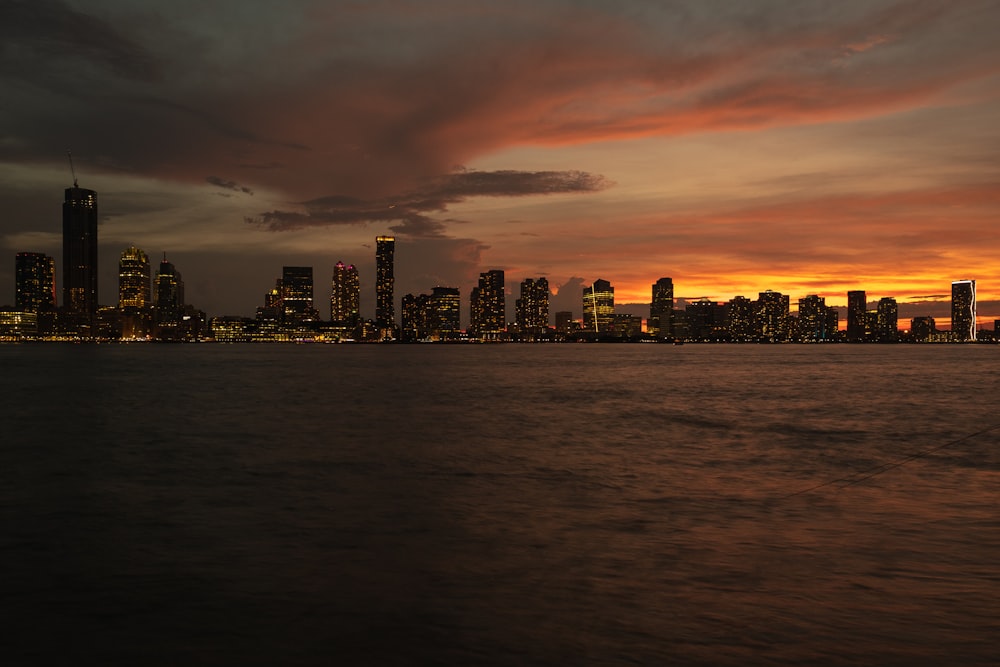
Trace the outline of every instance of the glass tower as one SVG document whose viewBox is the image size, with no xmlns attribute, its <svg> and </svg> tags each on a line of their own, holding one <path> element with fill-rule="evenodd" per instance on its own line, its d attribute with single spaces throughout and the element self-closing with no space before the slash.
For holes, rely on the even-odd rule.
<svg viewBox="0 0 1000 667">
<path fill-rule="evenodd" d="M 291 266 L 284 266 L 281 279 L 282 291 L 283 320 L 286 324 L 297 323 L 316 319 L 313 304 L 313 272 L 312 267 Z"/>
<path fill-rule="evenodd" d="M 63 305 L 66 311 L 77 324 L 93 324 L 98 308 L 98 219 L 97 192 L 81 188 L 74 183 L 74 187 L 65 189 L 65 197 L 63 205 Z"/>
<path fill-rule="evenodd" d="M 480 275 L 477 289 L 471 303 L 474 310 L 472 314 L 474 319 L 473 328 L 477 335 L 494 338 L 505 330 L 506 319 L 505 312 L 506 304 L 505 297 L 504 270 L 491 270 Z"/>
<path fill-rule="evenodd" d="M 583 289 L 583 328 L 585 332 L 608 333 L 612 330 L 614 317 L 614 289 L 607 280 L 597 279 L 592 286 Z"/>
</svg>

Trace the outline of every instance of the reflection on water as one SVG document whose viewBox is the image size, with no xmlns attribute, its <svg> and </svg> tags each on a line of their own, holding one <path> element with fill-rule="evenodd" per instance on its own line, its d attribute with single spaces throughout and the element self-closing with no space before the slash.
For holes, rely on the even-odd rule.
<svg viewBox="0 0 1000 667">
<path fill-rule="evenodd" d="M 927 451 L 991 425 L 1000 377 L 1000 349 L 981 346 L 507 346 L 3 346 L 8 437 L 2 439 L 4 627 L 11 629 L 13 662 L 96 660 L 106 664 L 882 664 L 993 664 L 1000 631 L 1000 478 L 999 429 L 952 445 L 843 490 L 835 484 L 788 498 L 788 494 Z"/>
</svg>

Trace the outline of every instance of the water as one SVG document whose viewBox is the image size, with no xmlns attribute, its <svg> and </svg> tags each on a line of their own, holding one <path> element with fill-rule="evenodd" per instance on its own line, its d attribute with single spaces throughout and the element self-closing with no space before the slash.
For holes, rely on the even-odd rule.
<svg viewBox="0 0 1000 667">
<path fill-rule="evenodd" d="M 438 346 L 0 345 L 4 431 L 0 448 L 0 584 L 3 664 L 281 665 L 766 664 L 993 665 L 1000 640 L 1000 429 L 966 437 L 999 424 L 1000 348 L 993 346 L 738 346 L 572 345 Z M 841 482 L 789 495 L 942 446 L 939 450 L 852 486 Z"/>
</svg>

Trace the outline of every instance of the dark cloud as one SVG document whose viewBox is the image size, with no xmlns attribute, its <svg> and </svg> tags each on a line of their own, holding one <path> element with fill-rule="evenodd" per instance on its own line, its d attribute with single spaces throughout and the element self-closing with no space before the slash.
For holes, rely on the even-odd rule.
<svg viewBox="0 0 1000 667">
<path fill-rule="evenodd" d="M 77 11 L 60 0 L 5 0 L 0 6 L 0 38 L 3 42 L 3 58 L 0 62 L 6 76 L 21 76 L 26 80 L 37 82 L 41 71 L 49 75 L 60 73 L 60 79 L 71 79 L 61 72 L 80 71 L 83 66 L 90 65 L 122 78 L 139 81 L 155 81 L 161 79 L 161 68 L 155 57 L 142 46 L 126 36 L 110 24 L 95 16 Z"/>
<path fill-rule="evenodd" d="M 596 192 L 614 185 L 602 176 L 579 171 L 542 171 L 532 172 L 508 170 L 492 171 L 463 170 L 428 180 L 422 187 L 402 195 L 377 199 L 365 199 L 344 195 L 332 195 L 299 203 L 305 212 L 271 211 L 245 220 L 251 224 L 260 225 L 272 231 L 294 230 L 309 226 L 356 225 L 378 222 L 395 222 L 391 229 L 399 234 L 414 237 L 443 237 L 446 226 L 443 222 L 429 217 L 428 213 L 445 211 L 450 206 L 474 197 L 520 197 L 534 195 L 571 194 Z"/>
<path fill-rule="evenodd" d="M 212 185 L 226 189 L 253 195 L 253 191 L 249 188 L 241 185 L 233 181 L 227 180 L 214 176 L 209 176 L 204 179 L 205 181 Z"/>
</svg>

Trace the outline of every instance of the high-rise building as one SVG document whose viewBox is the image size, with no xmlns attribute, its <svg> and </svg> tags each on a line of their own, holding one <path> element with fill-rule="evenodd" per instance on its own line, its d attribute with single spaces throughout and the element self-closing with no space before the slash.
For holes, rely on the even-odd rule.
<svg viewBox="0 0 1000 667">
<path fill-rule="evenodd" d="M 825 298 L 815 295 L 809 295 L 800 299 L 798 307 L 797 336 L 800 340 L 811 341 L 827 341 L 835 339 L 838 331 L 839 317 L 835 308 L 829 307 L 825 304 Z"/>
<path fill-rule="evenodd" d="M 429 297 L 423 294 L 416 296 L 408 294 L 402 298 L 401 307 L 401 329 L 400 336 L 403 341 L 408 342 L 417 341 L 427 336 L 428 330 L 427 314 Z"/>
<path fill-rule="evenodd" d="M 674 290 L 672 279 L 668 277 L 662 277 L 652 287 L 652 297 L 650 307 L 650 313 L 647 323 L 647 333 L 661 339 L 673 337 L 672 316 L 674 305 Z"/>
<path fill-rule="evenodd" d="M 952 340 L 957 342 L 976 341 L 976 280 L 960 280 L 952 282 L 951 321 Z"/>
<path fill-rule="evenodd" d="M 460 292 L 458 288 L 437 286 L 433 288 L 429 301 L 428 323 L 431 335 L 442 339 L 452 337 L 460 331 Z"/>
<path fill-rule="evenodd" d="M 290 266 L 284 266 L 282 272 L 282 319 L 285 324 L 297 324 L 318 319 L 318 314 L 313 305 L 314 292 L 312 267 Z"/>
<path fill-rule="evenodd" d="M 789 296 L 770 290 L 760 292 L 756 304 L 756 327 L 761 340 L 773 342 L 786 340 L 788 332 L 789 302 Z"/>
<path fill-rule="evenodd" d="M 516 300 L 516 321 L 518 330 L 521 335 L 532 337 L 548 333 L 549 324 L 549 286 L 546 278 L 541 277 L 536 280 L 528 278 L 520 283 L 520 298 Z"/>
<path fill-rule="evenodd" d="M 79 325 L 93 325 L 98 308 L 98 217 L 97 192 L 78 187 L 74 180 L 74 187 L 65 189 L 63 208 L 63 306 L 73 323 Z"/>
<path fill-rule="evenodd" d="M 884 297 L 879 300 L 876 311 L 875 339 L 879 342 L 897 342 L 899 337 L 898 326 L 898 305 L 895 299 L 890 297 Z"/>
<path fill-rule="evenodd" d="M 867 307 L 866 294 L 864 290 L 854 290 L 847 293 L 848 300 L 847 311 L 846 337 L 849 342 L 863 342 L 866 338 L 866 319 Z"/>
<path fill-rule="evenodd" d="M 352 265 L 345 265 L 339 260 L 335 266 L 332 278 L 331 301 L 331 321 L 342 326 L 355 327 L 360 323 L 360 286 L 358 270 Z"/>
<path fill-rule="evenodd" d="M 609 333 L 612 328 L 614 312 L 614 289 L 608 281 L 598 278 L 591 287 L 584 288 L 582 297 L 583 313 L 583 331 L 599 334 Z"/>
<path fill-rule="evenodd" d="M 477 335 L 484 338 L 497 338 L 506 328 L 505 276 L 503 270 L 491 270 L 480 275 L 477 287 L 470 296 L 470 328 Z"/>
<path fill-rule="evenodd" d="M 395 239 L 391 236 L 377 236 L 376 241 L 376 326 L 379 331 L 379 338 L 384 340 L 393 338 L 395 326 L 394 315 L 394 247 Z"/>
<path fill-rule="evenodd" d="M 699 299 L 687 304 L 685 308 L 688 325 L 688 338 L 695 340 L 716 340 L 728 337 L 725 328 L 727 313 L 727 305 L 718 303 L 708 299 Z"/>
<path fill-rule="evenodd" d="M 147 254 L 133 245 L 122 252 L 119 262 L 119 294 L 118 307 L 123 310 L 127 308 L 144 309 L 151 303 L 150 275 L 150 265 Z"/>
<path fill-rule="evenodd" d="M 729 301 L 727 310 L 726 325 L 732 340 L 743 342 L 756 340 L 758 336 L 756 329 L 755 312 L 755 303 L 747 297 L 741 295 L 735 297 Z"/>
<path fill-rule="evenodd" d="M 166 259 L 165 252 L 154 280 L 155 286 L 155 296 L 154 307 L 156 325 L 176 325 L 180 320 L 183 311 L 184 301 L 184 284 L 180 272 L 176 270 L 173 264 Z"/>
<path fill-rule="evenodd" d="M 55 309 L 56 304 L 55 279 L 55 259 L 42 253 L 26 252 L 16 254 L 15 271 L 15 304 L 18 311 L 36 313 Z"/>
<path fill-rule="evenodd" d="M 928 316 L 916 317 L 911 319 L 911 324 L 910 335 L 912 340 L 919 342 L 925 342 L 930 340 L 937 332 L 935 318 Z"/>
</svg>

